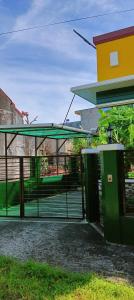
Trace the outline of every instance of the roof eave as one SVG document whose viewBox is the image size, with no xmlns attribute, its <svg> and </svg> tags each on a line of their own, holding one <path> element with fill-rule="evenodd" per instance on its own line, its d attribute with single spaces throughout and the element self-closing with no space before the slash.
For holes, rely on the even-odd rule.
<svg viewBox="0 0 134 300">
<path fill-rule="evenodd" d="M 96 45 L 108 42 L 119 39 L 124 38 L 130 36 L 134 36 L 134 26 L 130 26 L 132 27 L 125 28 L 118 30 L 108 33 L 107 33 L 93 37 L 93 43 Z"/>
<path fill-rule="evenodd" d="M 134 86 L 134 75 L 129 75 L 131 76 L 127 76 L 114 79 L 97 82 L 90 84 L 83 85 L 74 87 L 71 88 L 71 92 L 72 92 L 82 98 L 90 102 L 98 107 L 101 107 L 97 105 L 96 94 L 97 92 L 101 92 L 111 90 L 113 89 L 127 87 Z M 109 104 L 110 107 L 113 103 L 111 102 L 111 105 Z M 130 99 L 129 102 L 130 104 Z"/>
</svg>

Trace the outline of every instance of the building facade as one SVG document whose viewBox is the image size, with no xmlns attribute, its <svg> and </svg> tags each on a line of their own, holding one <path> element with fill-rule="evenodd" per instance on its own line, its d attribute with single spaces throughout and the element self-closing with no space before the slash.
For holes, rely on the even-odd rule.
<svg viewBox="0 0 134 300">
<path fill-rule="evenodd" d="M 16 108 L 15 104 L 6 94 L 1 88 L 0 91 L 0 125 L 15 125 L 15 124 L 19 125 L 23 124 L 23 114 Z M 13 142 L 11 147 L 9 147 L 8 151 L 8 155 L 22 155 L 27 154 L 26 147 L 27 149 L 26 144 L 25 137 L 19 136 L 15 138 L 15 139 Z M 0 155 L 5 155 L 5 135 L 1 133 L 0 134 Z M 8 144 L 11 140 L 13 136 L 14 135 L 9 135 L 8 134 L 7 139 Z"/>
<path fill-rule="evenodd" d="M 85 130 L 92 131 L 97 130 L 98 126 L 98 121 L 100 117 L 100 115 L 98 110 L 95 106 L 94 108 L 92 108 L 76 111 L 75 114 L 79 115 L 81 120 L 81 128 Z"/>
<path fill-rule="evenodd" d="M 72 92 L 100 108 L 111 107 L 119 105 L 132 104 L 134 103 L 134 61 L 133 57 L 134 49 L 134 26 L 126 28 L 112 32 L 93 37 L 93 41 L 96 47 L 97 67 L 97 75 L 98 81 L 96 82 L 71 88 Z"/>
<path fill-rule="evenodd" d="M 97 73 L 98 81 L 102 81 L 127 76 L 134 75 L 134 61 L 133 57 L 134 51 L 134 26 L 131 27 L 123 29 L 113 32 L 94 37 L 93 41 L 96 47 L 97 61 Z"/>
</svg>

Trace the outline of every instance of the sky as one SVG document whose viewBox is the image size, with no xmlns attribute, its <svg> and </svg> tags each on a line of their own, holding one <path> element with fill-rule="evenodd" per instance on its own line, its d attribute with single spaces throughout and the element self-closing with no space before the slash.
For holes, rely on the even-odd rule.
<svg viewBox="0 0 134 300">
<path fill-rule="evenodd" d="M 73 95 L 70 91 L 71 87 L 94 82 L 97 80 L 96 71 L 96 51 L 81 40 L 78 36 L 73 33 L 74 28 L 92 42 L 93 35 L 94 36 L 133 25 L 134 15 L 134 11 L 126 13 L 117 14 L 75 22 L 28 31 L 19 32 L 4 36 L 0 36 L 0 86 L 5 92 L 15 103 L 18 109 L 29 113 L 30 121 L 38 115 L 37 122 L 50 123 L 48 122 L 62 123 L 67 111 Z M 134 8 L 134 4 L 133 0 L 124 1 L 124 0 L 39 0 L 0 0 L 0 33 L 2 32 L 39 25 L 44 25 L 49 23 L 106 13 L 112 11 L 122 10 Z M 89 102 L 76 96 L 68 117 L 70 121 L 75 121 L 80 119 L 74 112 L 75 111 L 92 107 Z"/>
</svg>

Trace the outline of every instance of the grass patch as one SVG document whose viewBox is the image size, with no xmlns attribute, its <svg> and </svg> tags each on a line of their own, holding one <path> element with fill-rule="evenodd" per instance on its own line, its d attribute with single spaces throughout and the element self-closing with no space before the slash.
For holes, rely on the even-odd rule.
<svg viewBox="0 0 134 300">
<path fill-rule="evenodd" d="M 84 274 L 72 273 L 66 272 L 60 269 L 51 267 L 47 265 L 30 261 L 26 263 L 21 263 L 15 260 L 8 258 L 4 257 L 0 257 L 0 300 L 44 300 L 91 300 L 134 300 L 134 289 L 133 287 L 123 283 L 114 283 L 107 280 L 99 277 L 93 274 Z"/>
</svg>

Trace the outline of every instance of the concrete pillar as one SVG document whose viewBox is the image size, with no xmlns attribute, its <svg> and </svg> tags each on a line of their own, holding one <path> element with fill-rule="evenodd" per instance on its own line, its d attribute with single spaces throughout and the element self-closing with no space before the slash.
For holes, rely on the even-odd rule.
<svg viewBox="0 0 134 300">
<path fill-rule="evenodd" d="M 112 242 L 121 243 L 121 234 L 120 217 L 123 212 L 123 176 L 122 168 L 123 164 L 123 152 L 124 146 L 121 144 L 110 144 L 106 145 L 102 145 L 96 148 L 100 151 L 101 162 L 102 168 L 102 199 L 104 210 L 104 233 L 105 239 Z"/>
<path fill-rule="evenodd" d="M 97 153 L 98 155 L 98 150 L 96 149 L 83 149 L 82 152 L 84 167 L 84 178 L 85 190 L 86 210 L 86 217 L 87 221 L 92 222 L 98 222 L 100 214 L 99 213 L 99 199 L 98 180 L 98 158 Z"/>
</svg>

